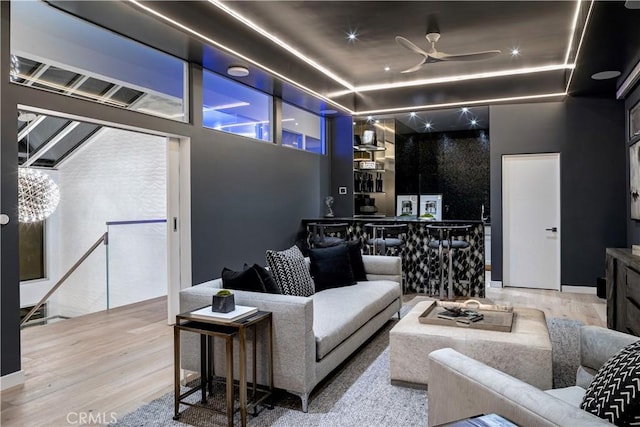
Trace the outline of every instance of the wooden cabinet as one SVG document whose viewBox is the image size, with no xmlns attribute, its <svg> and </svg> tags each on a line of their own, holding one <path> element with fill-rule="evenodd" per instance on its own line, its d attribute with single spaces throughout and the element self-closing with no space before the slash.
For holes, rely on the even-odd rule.
<svg viewBox="0 0 640 427">
<path fill-rule="evenodd" d="M 615 330 L 640 336 L 640 257 L 632 255 L 631 249 L 607 248 L 606 252 L 607 284 L 607 327 Z"/>
</svg>

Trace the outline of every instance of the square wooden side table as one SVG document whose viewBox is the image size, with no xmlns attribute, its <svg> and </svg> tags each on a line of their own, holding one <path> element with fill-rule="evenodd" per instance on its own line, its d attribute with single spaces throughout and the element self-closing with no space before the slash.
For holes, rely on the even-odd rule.
<svg viewBox="0 0 640 427">
<path fill-rule="evenodd" d="M 237 336 L 239 345 L 239 409 L 241 416 L 242 426 L 246 426 L 248 407 L 256 413 L 256 407 L 270 397 L 273 391 L 273 353 L 272 330 L 272 312 L 260 311 L 234 321 L 230 321 L 193 315 L 191 311 L 177 315 L 174 327 L 174 376 L 175 406 L 174 419 L 178 419 L 180 415 L 180 404 L 199 407 L 205 409 L 212 409 L 185 401 L 186 397 L 200 390 L 202 394 L 200 403 L 205 404 L 207 400 L 206 391 L 208 386 L 210 395 L 212 394 L 214 373 L 213 364 L 213 338 L 218 337 L 225 340 L 226 352 L 226 414 L 229 427 L 233 425 L 234 403 L 233 358 L 233 339 Z M 190 331 L 200 335 L 200 365 L 201 373 L 200 384 L 180 394 L 180 331 Z M 265 324 L 267 328 L 268 356 L 268 388 L 257 386 L 257 342 L 256 326 L 260 324 Z M 246 354 L 246 332 L 250 327 L 253 332 L 253 357 L 252 400 L 249 405 L 247 401 Z"/>
</svg>

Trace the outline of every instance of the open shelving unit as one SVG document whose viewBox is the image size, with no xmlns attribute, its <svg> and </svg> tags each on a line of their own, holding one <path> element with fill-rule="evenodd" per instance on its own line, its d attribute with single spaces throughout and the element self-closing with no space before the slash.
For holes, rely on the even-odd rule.
<svg viewBox="0 0 640 427">
<path fill-rule="evenodd" d="M 354 127 L 353 162 L 354 180 L 354 195 L 355 215 L 368 217 L 393 216 L 395 211 L 395 119 L 383 119 L 378 121 L 356 120 Z M 366 213 L 359 210 L 364 196 L 374 198 L 377 210 L 373 213 Z M 361 141 L 365 139 L 365 132 L 368 132 L 369 142 L 365 144 L 358 144 L 357 135 Z M 366 188 L 368 182 L 370 190 Z"/>
</svg>

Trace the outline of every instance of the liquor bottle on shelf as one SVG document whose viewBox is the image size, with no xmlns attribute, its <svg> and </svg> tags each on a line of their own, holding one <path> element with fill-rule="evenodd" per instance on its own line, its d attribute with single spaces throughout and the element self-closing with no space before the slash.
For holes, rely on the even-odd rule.
<svg viewBox="0 0 640 427">
<path fill-rule="evenodd" d="M 376 192 L 383 192 L 383 186 L 382 173 L 377 173 L 376 180 Z"/>
<path fill-rule="evenodd" d="M 354 192 L 360 192 L 361 190 L 361 179 L 360 174 L 359 172 L 355 172 L 354 175 Z"/>
<path fill-rule="evenodd" d="M 368 174 L 367 189 L 368 192 L 373 192 L 374 190 L 374 185 L 373 176 L 372 174 Z"/>
</svg>

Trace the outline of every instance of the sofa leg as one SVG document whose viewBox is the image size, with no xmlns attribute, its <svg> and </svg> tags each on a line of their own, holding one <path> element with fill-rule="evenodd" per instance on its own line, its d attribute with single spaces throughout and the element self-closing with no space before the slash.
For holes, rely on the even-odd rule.
<svg viewBox="0 0 640 427">
<path fill-rule="evenodd" d="M 308 403 L 309 393 L 304 393 L 306 394 L 300 395 L 302 406 L 302 411 L 305 413 L 309 412 L 308 411 Z"/>
</svg>

